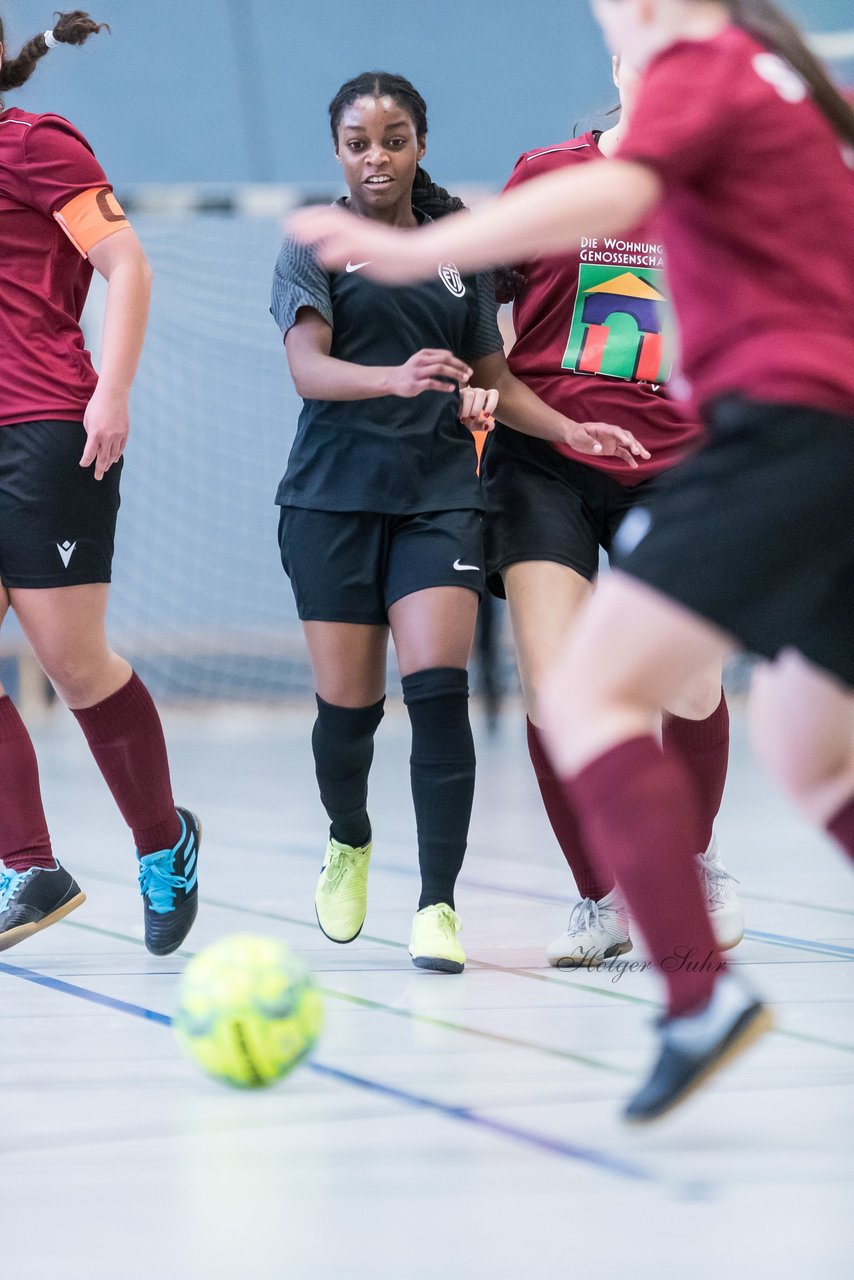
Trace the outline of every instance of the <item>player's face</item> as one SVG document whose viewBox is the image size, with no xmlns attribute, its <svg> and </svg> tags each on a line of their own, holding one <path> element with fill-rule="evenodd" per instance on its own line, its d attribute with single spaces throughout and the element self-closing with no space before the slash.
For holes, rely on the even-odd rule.
<svg viewBox="0 0 854 1280">
<path fill-rule="evenodd" d="M 633 66 L 641 69 L 661 45 L 662 36 L 660 0 L 592 0 L 593 12 L 602 29 L 606 43 L 612 54 L 619 54 Z"/>
<path fill-rule="evenodd" d="M 366 97 L 358 99 L 343 111 L 338 127 L 336 154 L 342 165 L 352 204 L 367 216 L 381 216 L 397 206 L 411 201 L 411 192 L 417 164 L 424 154 L 424 143 L 417 138 L 414 121 L 395 99 L 387 96 L 379 98 Z"/>
</svg>

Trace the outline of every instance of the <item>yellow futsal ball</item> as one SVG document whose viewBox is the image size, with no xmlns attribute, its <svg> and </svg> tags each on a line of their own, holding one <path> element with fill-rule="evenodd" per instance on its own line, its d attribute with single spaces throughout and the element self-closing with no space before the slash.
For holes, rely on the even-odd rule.
<svg viewBox="0 0 854 1280">
<path fill-rule="evenodd" d="M 249 1088 L 267 1086 L 287 1074 L 312 1048 L 319 1033 L 323 1017 L 322 1000 L 303 962 L 283 943 L 267 938 L 248 935 L 229 936 L 204 949 L 188 965 L 181 980 L 178 1009 L 172 1023 L 182 1049 L 210 1075 L 231 1085 Z"/>
</svg>

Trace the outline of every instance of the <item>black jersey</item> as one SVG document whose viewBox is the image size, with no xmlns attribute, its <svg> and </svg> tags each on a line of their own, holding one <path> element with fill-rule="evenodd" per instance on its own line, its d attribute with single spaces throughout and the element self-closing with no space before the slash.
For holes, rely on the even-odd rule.
<svg viewBox="0 0 854 1280">
<path fill-rule="evenodd" d="M 295 439 L 276 500 L 279 505 L 331 511 L 357 511 L 399 514 L 484 507 L 476 470 L 476 450 L 471 432 L 459 422 L 460 394 L 427 391 L 414 398 L 387 396 L 356 401 L 305 400 Z M 271 311 L 285 336 L 303 307 L 313 308 L 332 327 L 332 357 L 365 366 L 398 366 L 422 348 L 444 349 L 469 362 L 502 349 L 492 277 L 488 273 L 462 276 L 451 263 L 438 264 L 432 281 L 397 288 L 379 284 L 364 275 L 361 264 L 348 264 L 346 271 L 329 273 L 319 265 L 311 249 L 287 240 L 275 267 Z"/>
</svg>

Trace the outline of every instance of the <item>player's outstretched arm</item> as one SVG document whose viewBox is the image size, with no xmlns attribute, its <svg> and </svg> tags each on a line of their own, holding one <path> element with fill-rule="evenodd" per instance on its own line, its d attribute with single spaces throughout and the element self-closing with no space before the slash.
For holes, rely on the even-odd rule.
<svg viewBox="0 0 854 1280">
<path fill-rule="evenodd" d="M 93 246 L 87 254 L 94 267 L 108 282 L 98 383 L 84 415 L 87 443 L 79 464 L 85 468 L 95 463 L 95 478 L 100 480 L 104 474 L 122 455 L 129 431 L 129 395 L 143 345 L 151 290 L 151 271 L 134 230 L 126 226 Z"/>
<path fill-rule="evenodd" d="M 524 434 L 556 443 L 565 444 L 581 453 L 617 456 L 633 468 L 637 468 L 639 459 L 647 459 L 651 456 L 630 431 L 610 424 L 575 422 L 548 405 L 530 388 L 513 375 L 502 352 L 498 352 L 474 362 L 474 378 L 494 388 L 498 397 L 497 413 L 502 423 Z"/>
<path fill-rule="evenodd" d="M 662 184 L 654 172 L 643 164 L 614 160 L 605 165 L 587 165 L 544 175 L 529 182 L 471 213 L 451 215 L 418 230 L 398 230 L 338 208 L 311 208 L 298 211 L 287 222 L 286 232 L 299 242 L 316 246 L 317 256 L 328 270 L 342 270 L 349 260 L 365 262 L 365 273 L 383 281 L 400 283 L 429 277 L 435 272 L 437 261 L 451 260 L 461 272 L 470 272 L 503 263 L 532 259 L 577 247 L 588 228 L 594 225 L 603 236 L 637 225 L 659 202 Z"/>
</svg>

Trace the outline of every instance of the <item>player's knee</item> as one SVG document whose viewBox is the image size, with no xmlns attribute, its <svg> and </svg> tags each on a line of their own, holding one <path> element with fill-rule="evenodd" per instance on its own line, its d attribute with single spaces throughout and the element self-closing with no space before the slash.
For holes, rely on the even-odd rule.
<svg viewBox="0 0 854 1280">
<path fill-rule="evenodd" d="M 693 678 L 679 694 L 669 699 L 665 714 L 689 720 L 698 721 L 707 719 L 714 714 L 720 704 L 722 694 L 720 670 Z"/>
<path fill-rule="evenodd" d="M 802 808 L 809 809 L 814 796 L 822 794 L 838 780 L 851 773 L 854 768 L 854 754 L 850 740 L 843 735 L 835 736 L 830 735 L 807 742 L 789 739 L 785 734 L 753 729 L 752 740 L 756 754 L 795 802 Z"/>
<path fill-rule="evenodd" d="M 101 655 L 58 653 L 42 656 L 41 663 L 45 672 L 62 701 L 73 707 L 86 707 L 98 701 L 104 677 L 104 661 Z"/>
</svg>

